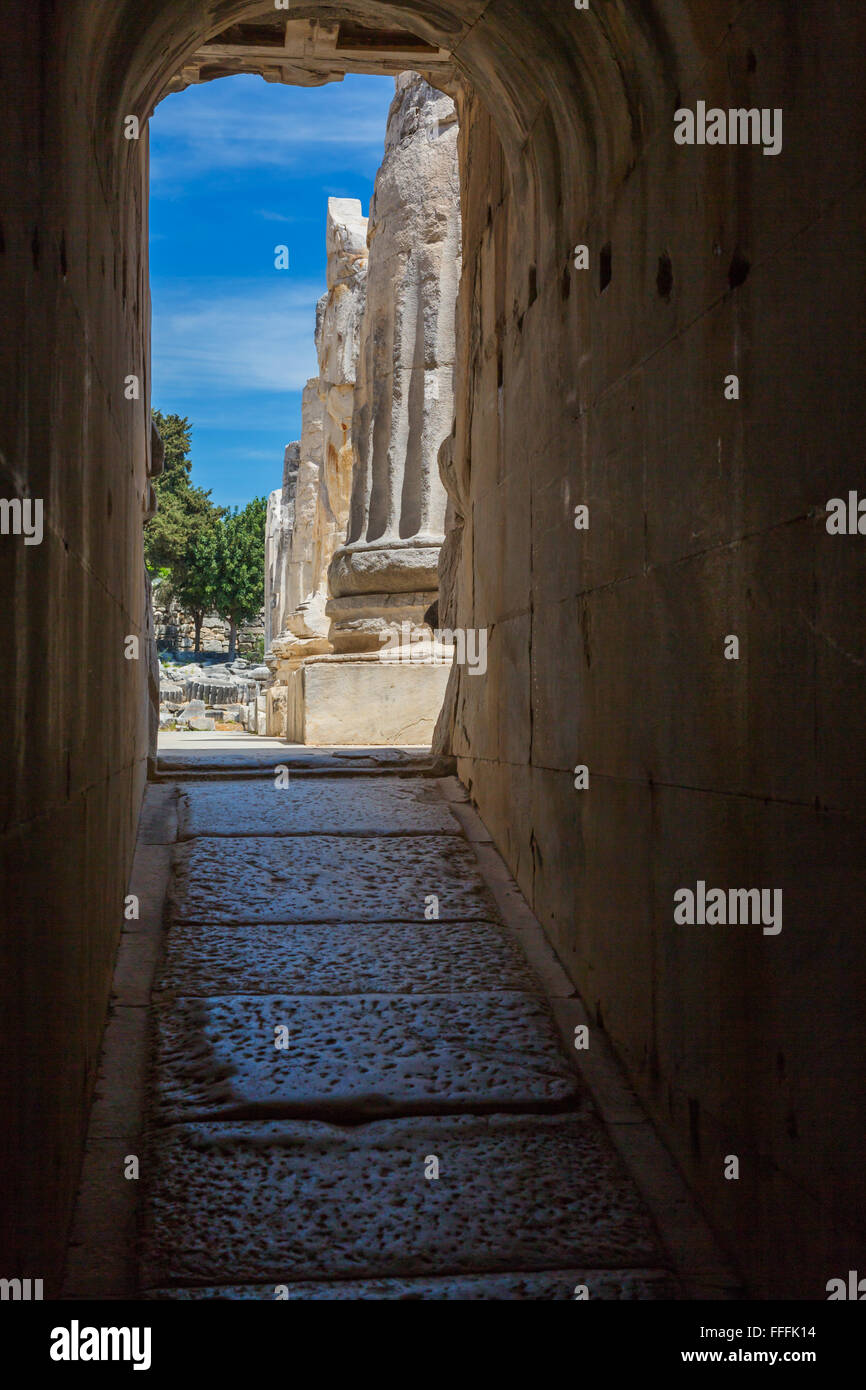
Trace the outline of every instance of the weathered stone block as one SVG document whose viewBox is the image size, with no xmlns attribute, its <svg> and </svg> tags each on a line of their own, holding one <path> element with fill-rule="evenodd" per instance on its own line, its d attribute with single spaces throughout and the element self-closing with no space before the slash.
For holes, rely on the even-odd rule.
<svg viewBox="0 0 866 1390">
<path fill-rule="evenodd" d="M 320 1122 L 285 1121 L 253 1125 L 237 1122 L 173 1126 L 154 1136 L 149 1164 L 153 1182 L 150 1218 L 144 1245 L 142 1281 L 146 1288 L 169 1282 L 275 1281 L 326 1278 L 396 1277 L 557 1268 L 574 1263 L 640 1269 L 663 1263 L 648 1216 L 597 1121 L 587 1111 L 579 1116 L 400 1119 L 344 1131 Z M 429 1156 L 438 1159 L 439 1179 L 424 1177 Z"/>
<path fill-rule="evenodd" d="M 436 909 L 441 920 L 497 920 L 499 916 L 469 845 L 458 836 L 442 839 L 425 835 L 381 837 L 342 837 L 313 834 L 279 839 L 200 837 L 177 846 L 171 897 L 175 918 L 199 921 L 261 921 L 423 920 Z"/>
<path fill-rule="evenodd" d="M 536 991 L 538 987 L 519 948 L 501 926 L 486 922 L 354 923 L 240 924 L 175 922 L 167 938 L 161 987 L 188 995 L 283 992 L 316 995 L 444 993 L 488 989 Z"/>
<path fill-rule="evenodd" d="M 287 733 L 290 740 L 312 745 L 378 745 L 429 746 L 446 690 L 450 666 L 416 663 L 390 664 L 377 659 L 354 661 L 347 657 L 311 659 L 298 671 L 291 689 Z"/>
<path fill-rule="evenodd" d="M 458 834 L 461 828 L 432 782 L 423 779 L 369 777 L 335 778 L 292 778 L 291 772 L 285 787 L 271 778 L 245 783 L 229 782 L 185 786 L 181 791 L 179 809 L 179 838 L 225 835 L 233 837 L 279 835 L 349 833 L 375 835 L 418 833 Z"/>
<path fill-rule="evenodd" d="M 447 1113 L 536 1108 L 577 1098 L 577 1076 L 564 1054 L 546 1002 L 530 995 L 499 991 L 447 997 L 378 998 L 359 995 L 334 999 L 258 995 L 174 1001 L 159 1010 L 154 1100 L 158 1120 L 315 1118 L 346 1122 L 430 1112 L 432 1105 Z"/>
</svg>

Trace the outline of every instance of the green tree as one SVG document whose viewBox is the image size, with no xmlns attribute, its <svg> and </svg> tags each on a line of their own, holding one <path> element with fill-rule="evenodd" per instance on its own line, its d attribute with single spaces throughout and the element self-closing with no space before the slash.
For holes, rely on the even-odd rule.
<svg viewBox="0 0 866 1390">
<path fill-rule="evenodd" d="M 159 508 L 145 529 L 145 559 L 152 576 L 160 579 L 168 594 L 192 615 L 195 629 L 195 651 L 199 651 L 201 627 L 205 613 L 213 606 L 217 562 L 216 535 L 225 509 L 213 506 L 210 491 L 195 487 L 191 480 L 191 462 L 189 455 L 192 429 L 187 418 L 153 411 L 153 419 L 162 437 L 165 450 L 164 472 L 153 481 Z"/>
<path fill-rule="evenodd" d="M 267 502 L 264 497 L 254 498 L 243 510 L 222 516 L 217 537 L 217 571 L 214 600 L 214 608 L 230 625 L 229 660 L 235 659 L 238 625 L 257 616 L 264 602 L 264 561 Z"/>
<path fill-rule="evenodd" d="M 152 410 L 152 418 L 161 437 L 165 453 L 164 470 L 155 483 L 157 489 L 173 490 L 178 486 L 190 481 L 192 464 L 190 457 L 192 427 L 187 417 L 181 417 L 175 414 L 164 415 L 156 410 Z"/>
<path fill-rule="evenodd" d="M 163 569 L 169 570 L 174 586 L 181 581 L 189 545 L 202 531 L 219 520 L 220 512 L 211 502 L 209 492 L 188 484 L 176 492 L 169 490 L 157 491 L 158 509 L 155 516 L 148 522 L 145 531 L 145 558 L 152 576 Z"/>
<path fill-rule="evenodd" d="M 195 634 L 195 654 L 200 652 L 201 630 L 205 614 L 214 607 L 218 570 L 218 552 L 219 520 L 217 509 L 213 509 L 214 514 L 198 534 L 190 537 L 177 578 L 170 581 L 171 591 L 181 608 L 192 616 Z"/>
</svg>

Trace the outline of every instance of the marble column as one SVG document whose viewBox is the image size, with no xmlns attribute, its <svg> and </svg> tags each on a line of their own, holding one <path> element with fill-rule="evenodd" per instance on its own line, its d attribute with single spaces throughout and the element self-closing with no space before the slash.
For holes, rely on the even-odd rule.
<svg viewBox="0 0 866 1390">
<path fill-rule="evenodd" d="M 444 536 L 446 496 L 437 467 L 438 448 L 452 429 L 456 299 L 461 267 L 461 237 L 457 151 L 457 115 L 452 101 L 415 73 L 400 75 L 388 120 L 385 157 L 376 179 L 368 231 L 369 259 L 352 422 L 354 458 L 351 502 L 346 542 L 334 555 L 329 570 L 330 639 L 336 653 L 377 651 L 383 628 L 407 621 L 416 628 L 438 595 L 438 559 Z"/>
<path fill-rule="evenodd" d="M 266 538 L 266 621 L 271 622 L 267 641 L 268 663 L 279 681 L 281 671 L 293 670 L 304 657 L 332 651 L 328 633 L 330 620 L 326 613 L 329 561 L 345 536 L 349 513 L 353 463 L 351 432 L 356 363 L 358 356 L 367 267 L 367 223 L 358 200 L 330 198 L 327 219 L 327 291 L 317 304 L 316 335 L 319 376 L 308 381 L 303 394 L 301 441 L 287 446 L 282 489 L 270 494 Z"/>
</svg>

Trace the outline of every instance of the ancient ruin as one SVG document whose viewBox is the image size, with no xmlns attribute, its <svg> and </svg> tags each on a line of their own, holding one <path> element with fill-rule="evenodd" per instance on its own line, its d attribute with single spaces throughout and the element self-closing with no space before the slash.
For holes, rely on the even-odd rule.
<svg viewBox="0 0 866 1390">
<path fill-rule="evenodd" d="M 287 700 L 273 694 L 275 714 L 266 730 L 299 742 L 429 743 L 446 688 L 448 655 L 436 648 L 426 616 L 438 597 L 438 560 L 445 533 L 446 493 L 438 472 L 437 450 L 452 424 L 456 299 L 462 261 L 455 103 L 415 72 L 398 76 L 386 132 L 384 160 L 376 179 L 368 226 L 357 205 L 330 200 L 328 218 L 328 294 L 321 300 L 315 329 L 321 376 L 304 391 L 302 441 L 287 446 L 282 489 L 269 498 L 266 564 L 266 609 L 274 687 L 288 686 Z M 412 663 L 382 664 L 383 645 L 397 629 L 404 642 L 426 637 L 428 660 L 415 644 Z"/>
<path fill-rule="evenodd" d="M 367 267 L 367 221 L 357 200 L 330 198 L 327 215 L 327 290 L 317 305 L 315 334 L 320 375 L 308 382 L 303 394 L 301 440 L 286 446 L 282 487 L 269 496 L 266 538 L 265 577 L 266 650 L 280 685 L 305 655 L 331 650 L 326 616 L 328 564 L 346 532 L 352 474 L 351 426 L 361 317 L 364 308 Z"/>
<path fill-rule="evenodd" d="M 462 264 L 456 112 L 452 101 L 414 73 L 399 77 L 387 128 L 385 158 L 377 177 L 370 213 L 368 284 L 352 425 L 355 454 L 349 527 L 345 545 L 338 550 L 329 568 L 331 639 L 336 652 L 378 651 L 382 628 L 408 620 L 419 626 L 438 593 L 438 559 L 444 536 L 446 495 L 438 473 L 437 452 L 452 425 L 456 298 Z"/>
<path fill-rule="evenodd" d="M 161 652 L 190 654 L 189 660 L 195 660 L 195 629 L 193 617 L 173 598 L 166 599 L 162 594 L 163 585 L 158 581 L 152 585 L 152 598 L 156 645 Z M 199 636 L 199 653 L 215 654 L 229 652 L 230 623 L 215 612 L 205 612 Z M 236 645 L 238 656 L 261 655 L 265 632 L 264 612 L 257 619 L 238 624 Z"/>
<path fill-rule="evenodd" d="M 8 919 L 2 937 L 0 1278 L 44 1279 L 47 1299 L 60 1295 L 92 1097 L 109 1091 L 100 1040 L 144 1036 L 147 1013 L 183 1023 L 136 973 L 141 959 L 163 960 L 163 902 L 144 903 L 157 870 L 177 880 L 166 984 L 208 998 L 193 1045 L 218 1046 L 209 1079 L 245 1115 L 250 1079 L 220 1064 L 267 1054 L 269 1015 L 239 1001 L 231 1029 L 215 1004 L 236 981 L 320 999 L 316 1038 L 344 1040 L 360 990 L 419 995 L 511 979 L 486 886 L 473 888 L 480 937 L 467 929 L 465 892 L 448 915 L 448 894 L 500 854 L 499 898 L 519 907 L 516 935 L 540 924 L 556 954 L 559 1019 L 589 1029 L 586 1076 L 606 1045 L 629 1079 L 625 1098 L 601 1113 L 640 1178 L 654 1126 L 707 1215 L 750 1300 L 817 1300 L 863 1265 L 863 839 L 864 537 L 827 530 L 828 501 L 863 494 L 866 397 L 862 384 L 866 7 L 851 0 L 592 0 L 584 7 L 499 0 L 313 0 L 283 9 L 262 0 L 65 0 L 62 5 L 9 0 L 0 9 L 2 132 L 0 473 L 5 501 L 42 500 L 42 544 L 0 534 L 1 641 L 10 692 L 0 847 Z M 466 829 L 435 851 L 421 842 L 432 768 L 419 768 L 411 809 L 395 806 L 401 750 L 374 768 L 376 786 L 347 796 L 344 755 L 326 762 L 338 786 L 276 794 L 268 751 L 224 779 L 221 839 L 205 797 L 181 798 L 198 774 L 155 764 L 156 673 L 141 530 L 152 500 L 147 121 L 167 93 L 237 72 L 312 86 L 358 71 L 392 75 L 412 68 L 456 102 L 462 227 L 452 415 L 436 422 L 449 503 L 440 567 L 440 612 L 449 625 L 490 635 L 485 678 L 454 666 L 439 736 Z M 480 997 L 448 1058 L 446 1088 L 410 1106 L 371 1071 L 369 1092 L 404 1110 L 323 1140 L 335 1180 L 320 1204 L 319 1161 L 304 1145 L 266 1152 L 238 1119 L 236 1143 L 208 1148 L 206 1178 L 183 1119 L 160 1132 L 162 1244 L 150 1237 L 150 1274 L 179 1293 L 331 1278 L 341 1289 L 417 1277 L 411 1296 L 433 1297 L 457 1267 L 475 1280 L 516 1270 L 584 1269 L 596 1215 L 630 1210 L 565 1115 L 431 1115 L 463 1082 L 461 1043 L 487 1007 Z M 429 594 L 441 517 L 374 431 L 352 521 L 334 539 L 331 600 L 318 575 L 283 620 L 310 596 L 304 641 L 373 637 L 385 595 Z M 128 1093 L 102 1109 L 88 1156 L 96 1165 L 96 1272 L 107 1269 L 105 1235 L 127 1239 L 115 1267 L 135 1266 L 137 1183 L 123 1177 L 124 1157 L 143 1153 L 141 1112 L 129 1097 L 146 1070 L 123 1054 L 114 1072 Z M 674 922 L 675 893 L 696 883 L 784 892 L 784 929 Z M 783 111 L 782 145 L 677 143 L 676 111 Z M 603 1270 L 659 1270 L 642 1221 L 597 1257 Z M 727 1295 L 678 1223 L 662 1237 L 713 1300 Z M 308 655 L 291 678 L 366 663 L 376 651 Z M 448 1142 L 456 1181 L 426 1182 L 420 1162 Z M 238 1189 L 280 1196 L 241 1230 Z M 235 835 L 237 786 L 258 776 L 258 798 Z M 350 1068 L 327 1073 L 314 1096 L 319 1121 Z M 415 1187 L 388 1185 L 405 1153 L 419 1156 Z M 572 1135 L 538 1160 L 537 1130 Z M 407 1033 L 398 1004 L 376 1037 Z M 439 1223 L 402 1219 L 441 1198 Z M 141 922 L 124 919 L 126 894 L 142 895 Z M 294 1177 L 290 1190 L 270 1183 L 271 1159 Z M 189 1251 L 198 1229 L 210 1264 L 197 1268 Z M 426 896 L 441 896 L 442 922 L 424 917 Z M 276 1247 L 297 1213 L 297 1241 Z M 237 926 L 260 943 L 238 948 Z"/>
</svg>

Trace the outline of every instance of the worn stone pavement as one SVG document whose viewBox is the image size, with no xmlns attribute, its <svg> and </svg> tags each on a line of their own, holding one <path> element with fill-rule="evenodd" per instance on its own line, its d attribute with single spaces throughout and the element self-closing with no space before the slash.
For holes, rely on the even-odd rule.
<svg viewBox="0 0 866 1390">
<path fill-rule="evenodd" d="M 288 1298 L 572 1299 L 579 1284 L 594 1298 L 668 1298 L 680 1295 L 648 1213 L 619 1158 L 557 1031 L 544 988 L 499 910 L 463 826 L 460 784 L 419 775 L 291 776 L 285 788 L 267 771 L 246 782 L 220 776 L 179 783 L 178 826 L 164 947 L 152 997 L 152 1056 L 140 1198 L 139 1297 L 260 1299 Z"/>
</svg>

